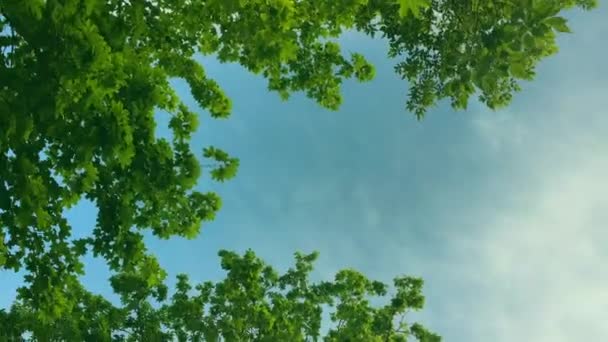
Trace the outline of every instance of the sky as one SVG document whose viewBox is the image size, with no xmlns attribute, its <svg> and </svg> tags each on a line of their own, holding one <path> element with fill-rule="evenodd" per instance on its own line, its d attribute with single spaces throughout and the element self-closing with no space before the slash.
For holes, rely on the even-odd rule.
<svg viewBox="0 0 608 342">
<path fill-rule="evenodd" d="M 393 73 L 394 60 L 386 59 L 386 43 L 347 33 L 342 39 L 345 50 L 361 51 L 377 66 L 377 78 L 367 83 L 348 82 L 343 88 L 344 102 L 339 112 L 326 111 L 300 94 L 285 102 L 266 90 L 266 82 L 235 65 L 221 65 L 209 58 L 201 61 L 233 100 L 233 114 L 229 120 L 214 120 L 201 110 L 201 127 L 192 141 L 195 151 L 213 144 L 240 158 L 241 165 L 237 178 L 223 184 L 212 183 L 207 174 L 198 188 L 218 191 L 225 203 L 216 220 L 204 226 L 198 239 L 159 241 L 149 237 L 148 243 L 172 278 L 178 273 L 188 273 L 194 282 L 221 278 L 217 251 L 223 249 L 242 251 L 249 248 L 280 270 L 291 265 L 294 251 L 320 251 L 314 278 L 329 279 L 339 269 L 352 267 L 375 279 L 388 281 L 401 273 L 425 278 L 426 308 L 412 317 L 452 342 L 529 341 L 542 342 L 597 341 L 608 339 L 608 267 L 608 187 L 608 133 L 608 43 L 608 10 L 603 6 L 593 12 L 569 14 L 574 34 L 559 38 L 560 53 L 540 63 L 536 80 L 525 84 L 508 109 L 493 112 L 474 102 L 467 111 L 455 112 L 445 105 L 437 106 L 420 122 L 403 109 L 408 86 Z M 92 291 L 108 294 L 107 270 L 101 261 L 88 259 L 85 283 Z M 94 225 L 95 207 L 85 201 L 67 214 L 77 233 L 88 232 Z M 9 304 L 20 277 L 1 272 L 0 308 Z M 183 82 L 174 84 L 187 103 L 195 106 Z M 160 135 L 167 134 L 166 117 L 159 116 Z"/>
</svg>

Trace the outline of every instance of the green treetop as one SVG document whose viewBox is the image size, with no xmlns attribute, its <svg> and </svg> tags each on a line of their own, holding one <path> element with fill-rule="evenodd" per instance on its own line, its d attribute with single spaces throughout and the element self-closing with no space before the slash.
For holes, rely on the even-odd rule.
<svg viewBox="0 0 608 342">
<path fill-rule="evenodd" d="M 240 255 L 233 252 L 220 251 L 221 265 L 227 274 L 225 278 L 217 283 L 203 282 L 193 287 L 186 275 L 178 275 L 175 293 L 168 299 L 163 296 L 155 307 L 137 297 L 123 298 L 124 306 L 116 307 L 101 297 L 93 295 L 80 287 L 74 291 L 79 304 L 69 314 L 51 322 L 41 320 L 28 303 L 16 302 L 9 312 L 0 311 L 0 340 L 21 341 L 21 336 L 28 332 L 34 341 L 90 341 L 94 342 L 115 341 L 227 341 L 265 341 L 269 342 L 286 341 L 300 342 L 311 341 L 340 342 L 348 341 L 391 342 L 403 341 L 440 342 L 440 337 L 418 324 L 405 321 L 407 312 L 420 310 L 424 304 L 421 279 L 410 277 L 396 277 L 391 288 L 382 282 L 370 280 L 356 270 L 346 269 L 338 272 L 333 281 L 312 282 L 309 278 L 317 254 L 296 254 L 294 266 L 281 275 L 250 251 Z M 122 282 L 118 287 L 129 288 L 125 293 L 145 290 L 145 286 L 134 282 Z M 369 301 L 375 297 L 384 301 L 383 305 L 372 305 Z M 323 322 L 323 311 L 329 314 L 329 319 Z"/>
</svg>

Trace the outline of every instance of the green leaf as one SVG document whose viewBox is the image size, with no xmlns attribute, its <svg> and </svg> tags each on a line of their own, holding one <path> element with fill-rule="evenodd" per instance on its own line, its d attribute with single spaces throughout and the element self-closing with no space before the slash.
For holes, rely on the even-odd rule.
<svg viewBox="0 0 608 342">
<path fill-rule="evenodd" d="M 4 238 L 2 237 L 0 237 L 0 267 L 3 267 L 5 264 L 7 259 L 6 257 L 8 250 L 4 243 Z"/>
<path fill-rule="evenodd" d="M 523 38 L 524 45 L 527 49 L 531 49 L 535 48 L 536 44 L 534 36 L 533 36 L 530 34 L 525 34 Z"/>
<path fill-rule="evenodd" d="M 555 16 L 556 17 L 551 17 L 545 20 L 545 22 L 558 32 L 566 33 L 570 33 L 572 32 L 568 26 L 567 24 L 567 20 L 563 17 Z"/>
<path fill-rule="evenodd" d="M 528 69 L 525 64 L 526 63 L 522 60 L 513 60 L 510 64 L 510 68 L 511 74 L 515 77 L 522 79 L 527 79 L 528 77 Z"/>
<path fill-rule="evenodd" d="M 398 0 L 399 6 L 399 13 L 400 17 L 405 17 L 411 13 L 415 17 L 420 16 L 422 10 L 427 9 L 430 5 L 430 0 Z"/>
</svg>

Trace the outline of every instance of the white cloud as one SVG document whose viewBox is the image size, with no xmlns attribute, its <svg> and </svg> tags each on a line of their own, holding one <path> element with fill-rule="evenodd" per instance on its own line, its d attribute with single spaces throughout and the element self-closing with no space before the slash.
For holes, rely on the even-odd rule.
<svg viewBox="0 0 608 342">
<path fill-rule="evenodd" d="M 472 341 L 535 341 L 540 342 L 599 341 L 608 339 L 608 267 L 608 181 L 608 160 L 605 153 L 608 147 L 607 99 L 597 90 L 603 87 L 589 85 L 577 91 L 535 98 L 538 102 L 526 111 L 528 116 L 537 115 L 538 121 L 509 113 L 492 115 L 486 113 L 473 121 L 481 141 L 500 158 L 507 158 L 519 169 L 532 171 L 525 179 L 518 182 L 526 186 L 495 195 L 523 200 L 509 207 L 497 208 L 488 203 L 474 207 L 464 214 L 479 218 L 473 231 L 449 233 L 445 237 L 450 256 L 445 265 L 446 274 L 436 279 L 456 280 L 455 287 L 470 290 L 453 300 L 454 293 L 443 293 L 436 299 L 447 303 L 428 303 L 432 306 L 444 306 L 446 317 L 434 317 L 433 321 L 446 320 L 447 328 Z M 548 107 L 543 102 L 554 104 Z"/>
<path fill-rule="evenodd" d="M 480 264 L 470 266 L 472 272 L 481 273 L 483 278 L 475 280 L 476 286 L 482 290 L 472 306 L 480 321 L 473 319 L 471 324 L 483 326 L 483 317 L 487 320 L 499 319 L 505 331 L 495 330 L 501 336 L 492 336 L 493 341 L 551 341 L 598 340 L 601 336 L 608 337 L 608 326 L 604 324 L 608 308 L 608 272 L 602 265 L 608 264 L 608 256 L 602 252 L 608 243 L 608 236 L 605 232 L 606 223 L 596 219 L 597 214 L 608 207 L 605 195 L 608 189 L 603 177 L 608 171 L 608 163 L 591 163 L 576 166 L 580 169 L 565 171 L 548 183 L 545 192 L 538 195 L 536 207 L 503 213 L 487 224 L 483 234 L 475 239 L 474 251 Z"/>
<path fill-rule="evenodd" d="M 513 113 L 508 111 L 501 111 L 503 112 L 493 113 L 489 117 L 488 113 L 484 113 L 473 118 L 472 121 L 475 128 L 481 139 L 489 145 L 487 147 L 491 148 L 494 152 L 500 152 L 509 145 L 522 145 L 525 132 L 522 122 L 513 118 Z"/>
</svg>

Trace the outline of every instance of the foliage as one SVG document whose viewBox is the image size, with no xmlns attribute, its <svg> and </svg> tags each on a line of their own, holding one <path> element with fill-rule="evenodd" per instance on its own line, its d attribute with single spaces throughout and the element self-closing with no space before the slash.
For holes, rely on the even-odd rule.
<svg viewBox="0 0 608 342">
<path fill-rule="evenodd" d="M 88 251 L 105 259 L 114 273 L 112 284 L 129 301 L 151 295 L 162 299 L 164 273 L 143 242 L 144 230 L 164 239 L 173 236 L 196 237 L 203 221 L 211 220 L 221 205 L 218 195 L 195 190 L 202 168 L 189 143 L 198 123 L 198 115 L 185 105 L 169 85 L 171 77 L 186 80 L 197 103 L 215 118 L 227 118 L 231 111 L 231 101 L 197 61 L 195 55 L 215 55 L 220 62 L 237 63 L 268 80 L 268 88 L 286 99 L 292 92 L 302 92 L 326 108 L 335 109 L 341 104 L 340 87 L 345 79 L 371 80 L 374 69 L 360 53 L 344 54 L 335 40 L 344 30 L 357 30 L 372 36 L 380 34 L 389 40 L 389 56 L 401 59 L 395 70 L 411 84 L 406 107 L 420 117 L 439 100 L 449 98 L 455 108 L 465 108 L 470 97 L 479 91 L 481 100 L 493 109 L 507 104 L 518 87 L 517 80 L 531 80 L 537 61 L 556 52 L 555 33 L 569 31 L 565 20 L 558 16 L 562 10 L 576 6 L 592 8 L 594 0 L 339 0 L 0 0 L 0 268 L 17 271 L 26 268 L 26 286 L 19 291 L 19 298 L 34 309 L 42 321 L 55 319 L 78 308 L 78 277 L 84 271 L 80 259 Z M 93 234 L 76 240 L 63 212 L 84 197 L 94 202 L 99 211 Z M 222 181 L 235 175 L 238 161 L 216 147 L 207 147 L 204 156 L 216 159 L 221 166 L 210 173 L 213 179 Z M 171 116 L 172 141 L 155 137 L 155 110 Z"/>
<path fill-rule="evenodd" d="M 516 0 L 494 1 L 472 0 L 467 1 L 443 0 L 433 0 L 425 12 L 413 19 L 404 21 L 391 14 L 389 6 L 381 9 L 380 30 L 389 40 L 391 57 L 404 56 L 404 60 L 396 65 L 396 72 L 410 82 L 407 108 L 421 118 L 428 108 L 443 98 L 450 99 L 452 107 L 465 110 L 471 96 L 478 92 L 480 101 L 492 109 L 504 107 L 511 102 L 513 93 L 521 90 L 518 80 L 532 80 L 535 75 L 535 67 L 540 60 L 557 52 L 556 33 L 570 31 L 564 18 L 559 15 L 563 10 L 578 6 L 584 9 L 591 9 L 597 5 L 596 0 Z"/>
<path fill-rule="evenodd" d="M 295 265 L 281 275 L 249 250 L 242 255 L 232 252 L 220 251 L 221 265 L 227 273 L 226 278 L 216 283 L 204 282 L 193 287 L 186 275 L 178 275 L 175 293 L 155 307 L 141 299 L 127 300 L 122 308 L 114 307 L 111 303 L 80 288 L 76 290 L 80 304 L 70 314 L 49 322 L 41 322 L 31 312 L 33 308 L 17 303 L 7 312 L 0 312 L 0 324 L 5 338 L 13 337 L 16 342 L 26 332 L 37 340 L 46 341 L 297 341 L 402 341 L 439 342 L 441 338 L 417 323 L 409 324 L 402 321 L 407 311 L 423 309 L 422 279 L 407 277 L 396 277 L 390 298 L 386 298 L 384 305 L 372 306 L 369 301 L 373 297 L 385 298 L 390 290 L 385 283 L 370 280 L 360 273 L 350 269 L 339 271 L 333 281 L 311 282 L 309 278 L 317 254 L 295 254 Z M 325 307 L 331 309 L 329 326 L 324 330 L 322 313 Z M 146 287 L 136 283 L 135 288 Z"/>
</svg>

